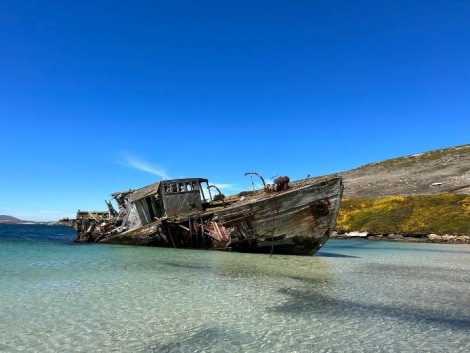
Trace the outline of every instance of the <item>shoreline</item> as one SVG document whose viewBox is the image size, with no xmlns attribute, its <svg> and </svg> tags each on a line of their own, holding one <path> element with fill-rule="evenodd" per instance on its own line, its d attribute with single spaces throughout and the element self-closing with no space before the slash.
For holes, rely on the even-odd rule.
<svg viewBox="0 0 470 353">
<path fill-rule="evenodd" d="M 470 244 L 470 235 L 463 235 L 445 234 L 441 235 L 432 233 L 430 234 L 403 234 L 399 233 L 381 234 L 376 234 L 364 232 L 357 232 L 359 231 L 340 233 L 334 231 L 329 238 L 338 239 L 363 239 L 375 241 L 405 242 L 416 243 L 431 243 L 454 244 Z"/>
</svg>

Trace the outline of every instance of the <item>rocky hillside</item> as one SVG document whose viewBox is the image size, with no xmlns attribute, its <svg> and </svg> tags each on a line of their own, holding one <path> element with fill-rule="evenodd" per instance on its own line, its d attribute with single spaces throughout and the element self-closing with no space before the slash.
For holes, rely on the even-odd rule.
<svg viewBox="0 0 470 353">
<path fill-rule="evenodd" d="M 470 194 L 470 145 L 464 145 L 455 147 L 437 150 L 365 165 L 349 171 L 339 173 L 344 179 L 344 198 L 353 198 L 372 199 L 397 195 L 413 195 L 417 194 L 432 195 L 446 193 L 457 193 Z"/>
<path fill-rule="evenodd" d="M 470 243 L 470 145 L 464 145 L 369 164 L 340 174 L 343 178 L 345 187 L 341 206 L 336 225 L 338 236 L 366 236 L 371 239 L 380 239 L 398 241 L 412 241 Z"/>
</svg>

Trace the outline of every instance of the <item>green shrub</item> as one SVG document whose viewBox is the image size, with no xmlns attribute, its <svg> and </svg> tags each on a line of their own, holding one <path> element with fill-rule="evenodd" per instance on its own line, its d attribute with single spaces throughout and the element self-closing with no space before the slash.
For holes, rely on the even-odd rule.
<svg viewBox="0 0 470 353">
<path fill-rule="evenodd" d="M 336 225 L 337 231 L 366 231 L 370 233 L 384 234 L 393 233 L 420 234 L 430 233 L 445 234 L 470 234 L 470 196 L 459 194 L 441 194 L 437 195 L 396 196 L 377 199 L 364 200 L 360 199 L 343 199 Z"/>
</svg>

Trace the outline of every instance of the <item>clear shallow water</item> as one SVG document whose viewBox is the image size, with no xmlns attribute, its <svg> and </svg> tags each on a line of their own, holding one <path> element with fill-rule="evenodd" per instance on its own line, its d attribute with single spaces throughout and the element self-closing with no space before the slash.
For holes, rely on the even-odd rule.
<svg viewBox="0 0 470 353">
<path fill-rule="evenodd" d="M 95 244 L 87 245 L 73 245 L 74 231 L 66 227 L 0 225 L 0 352 L 384 352 L 470 352 L 470 247 L 457 245 L 388 243 L 359 240 L 330 240 L 315 257 L 274 256 Z"/>
</svg>

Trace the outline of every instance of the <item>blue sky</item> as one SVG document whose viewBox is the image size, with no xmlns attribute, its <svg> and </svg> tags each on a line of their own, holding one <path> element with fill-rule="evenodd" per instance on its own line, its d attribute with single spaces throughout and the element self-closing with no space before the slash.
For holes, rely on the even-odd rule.
<svg viewBox="0 0 470 353">
<path fill-rule="evenodd" d="M 267 179 L 277 175 L 287 175 L 295 179 L 338 172 L 390 158 L 470 143 L 470 1 L 314 1 L 178 1 L 43 1 L 1 0 L 0 5 L 0 146 L 1 150 L 0 213 L 32 220 L 54 220 L 64 217 L 73 217 L 78 209 L 105 209 L 111 192 L 144 186 L 164 178 L 204 177 L 221 186 L 226 194 L 250 188 L 251 180 L 243 173 L 256 170 Z"/>
</svg>

